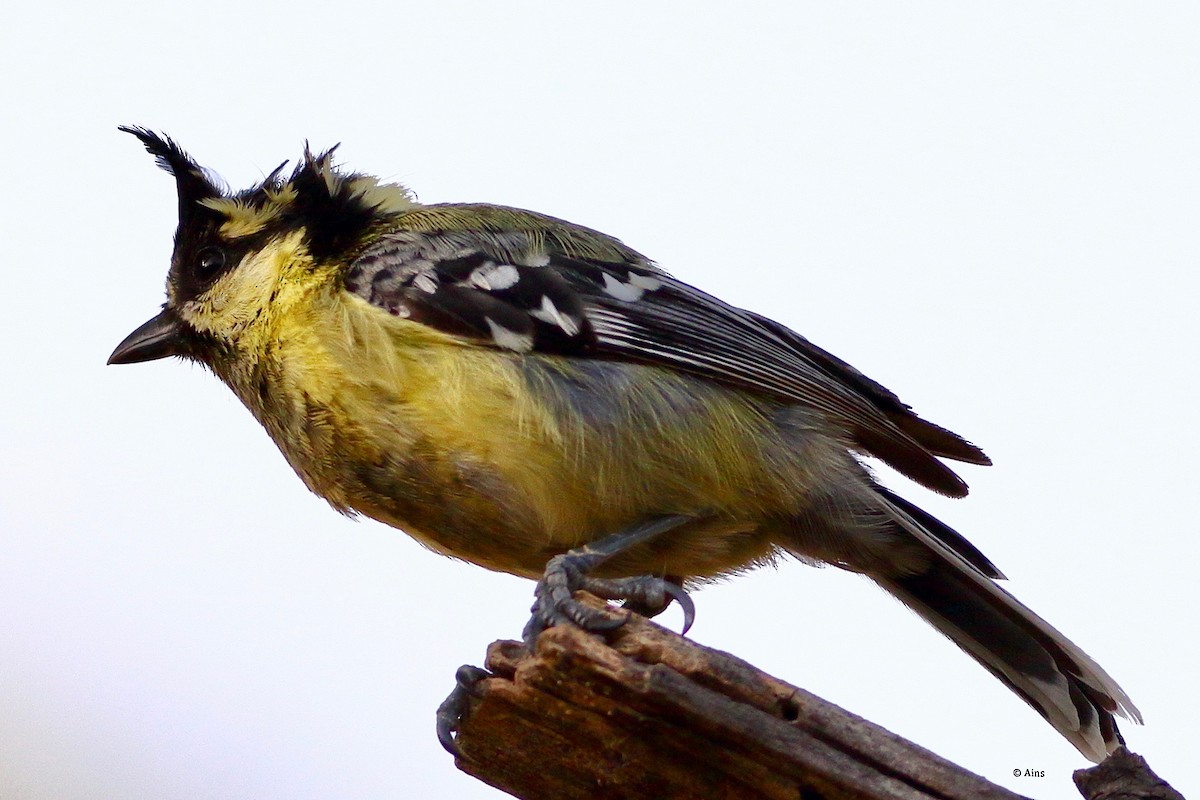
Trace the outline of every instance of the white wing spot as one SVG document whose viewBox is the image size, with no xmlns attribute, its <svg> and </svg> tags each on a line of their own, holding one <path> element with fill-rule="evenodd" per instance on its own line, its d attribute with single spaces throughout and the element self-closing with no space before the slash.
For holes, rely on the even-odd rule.
<svg viewBox="0 0 1200 800">
<path fill-rule="evenodd" d="M 541 252 L 543 253 L 533 253 L 526 256 L 523 260 L 525 265 L 532 267 L 543 267 L 548 266 L 550 262 L 550 258 L 547 253 Z"/>
<path fill-rule="evenodd" d="M 628 302 L 634 302 L 640 299 L 645 292 L 645 288 L 632 284 L 622 283 L 610 274 L 606 272 L 602 274 L 605 284 L 603 290 L 608 294 L 616 299 Z"/>
<path fill-rule="evenodd" d="M 500 347 L 522 353 L 529 352 L 533 347 L 533 339 L 532 335 L 514 332 L 496 323 L 489 317 L 484 317 L 494 341 Z"/>
<path fill-rule="evenodd" d="M 475 286 L 486 291 L 496 291 L 506 289 L 515 285 L 519 279 L 519 273 L 515 266 L 508 264 L 496 264 L 488 260 L 471 272 L 469 280 Z"/>
<path fill-rule="evenodd" d="M 660 279 L 649 276 L 645 276 L 634 272 L 630 272 L 629 277 L 629 283 L 648 291 L 654 291 L 658 289 L 663 285 Z"/>
<path fill-rule="evenodd" d="M 432 294 L 436 292 L 438 288 L 438 283 L 435 277 L 427 272 L 422 272 L 415 277 L 412 284 L 417 288 L 427 293 Z"/>
<path fill-rule="evenodd" d="M 568 336 L 574 336 L 579 333 L 580 325 L 578 321 L 561 313 L 548 296 L 543 295 L 541 308 L 531 311 L 531 316 L 548 323 L 556 325 Z"/>
</svg>

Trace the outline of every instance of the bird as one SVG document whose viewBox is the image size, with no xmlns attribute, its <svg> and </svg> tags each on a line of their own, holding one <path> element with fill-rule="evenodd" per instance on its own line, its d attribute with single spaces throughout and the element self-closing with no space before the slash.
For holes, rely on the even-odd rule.
<svg viewBox="0 0 1200 800">
<path fill-rule="evenodd" d="M 598 632 L 622 624 L 624 611 L 594 609 L 572 596 L 581 588 L 650 616 L 678 601 L 689 623 L 695 610 L 687 589 L 789 556 L 862 574 L 917 613 L 1026 702 L 1087 758 L 1099 762 L 1123 743 L 1116 716 L 1140 723 L 1141 714 L 1118 684 L 1085 652 L 1001 587 L 1002 572 L 960 533 L 879 483 L 865 458 L 876 458 L 934 493 L 963 498 L 968 484 L 944 462 L 990 465 L 981 448 L 918 415 L 893 392 L 777 321 L 728 304 L 684 282 L 612 236 L 538 212 L 481 203 L 421 204 L 408 188 L 338 166 L 332 148 L 277 167 L 252 188 L 233 192 L 167 135 L 123 125 L 176 181 L 178 221 L 162 310 L 117 345 L 108 363 L 127 364 L 173 356 L 204 365 L 229 387 L 256 418 L 307 487 L 341 513 L 370 517 L 398 528 L 438 553 L 537 581 L 526 641 L 552 625 L 575 624 Z"/>
</svg>

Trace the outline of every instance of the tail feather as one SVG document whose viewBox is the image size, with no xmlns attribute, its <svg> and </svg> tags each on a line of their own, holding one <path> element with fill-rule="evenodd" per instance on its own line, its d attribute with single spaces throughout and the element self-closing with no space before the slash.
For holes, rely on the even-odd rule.
<svg viewBox="0 0 1200 800">
<path fill-rule="evenodd" d="M 1004 580 L 1006 576 L 980 551 L 962 535 L 928 513 L 882 486 L 875 486 L 876 491 L 890 504 L 898 508 L 925 531 L 935 537 L 938 541 L 952 549 L 955 553 L 989 578 Z"/>
<path fill-rule="evenodd" d="M 1141 723 L 1141 715 L 1126 694 L 1098 664 L 1072 642 L 994 582 L 955 546 L 943 541 L 940 530 L 931 531 L 925 512 L 913 513 L 910 504 L 893 501 L 890 493 L 881 495 L 889 516 L 902 528 L 929 548 L 933 557 L 931 566 L 920 574 L 871 576 L 882 586 L 923 617 L 1033 707 L 1090 760 L 1100 761 L 1122 743 L 1113 714 Z"/>
</svg>

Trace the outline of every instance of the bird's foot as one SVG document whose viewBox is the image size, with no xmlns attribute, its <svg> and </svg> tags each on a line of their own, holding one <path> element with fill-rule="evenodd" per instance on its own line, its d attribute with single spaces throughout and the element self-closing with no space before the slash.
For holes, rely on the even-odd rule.
<svg viewBox="0 0 1200 800">
<path fill-rule="evenodd" d="M 679 603 L 684 613 L 683 634 L 689 630 L 695 618 L 695 605 L 681 586 L 665 578 L 650 575 L 615 579 L 601 579 L 588 576 L 585 571 L 593 559 L 584 547 L 552 558 L 535 589 L 535 601 L 531 609 L 531 616 L 523 631 L 523 640 L 532 652 L 537 636 L 546 628 L 567 622 L 572 623 L 589 632 L 601 633 L 616 629 L 627 621 L 629 615 L 589 606 L 575 599 L 572 593 L 582 590 L 607 600 L 622 600 L 625 608 L 651 616 L 666 608 L 672 600 Z"/>
<path fill-rule="evenodd" d="M 456 686 L 436 710 L 436 728 L 438 740 L 446 751 L 456 758 L 462 757 L 455 735 L 472 699 L 478 695 L 477 684 L 492 675 L 487 670 L 471 665 L 463 665 L 455 673 Z"/>
</svg>

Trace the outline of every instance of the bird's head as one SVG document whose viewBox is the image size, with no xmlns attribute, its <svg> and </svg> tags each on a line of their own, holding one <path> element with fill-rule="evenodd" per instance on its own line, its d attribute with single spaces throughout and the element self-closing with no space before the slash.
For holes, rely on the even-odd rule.
<svg viewBox="0 0 1200 800">
<path fill-rule="evenodd" d="M 382 183 L 372 176 L 339 172 L 332 163 L 333 148 L 315 156 L 306 147 L 302 160 L 288 176 L 283 175 L 286 161 L 250 190 L 231 192 L 171 139 L 140 127 L 121 127 L 141 141 L 163 169 L 175 176 L 178 195 L 178 223 L 163 310 L 128 336 L 111 354 L 109 364 L 133 363 L 177 355 L 210 364 L 236 355 L 246 331 L 273 316 L 272 309 L 318 286 L 333 286 L 350 260 L 390 218 L 414 207 L 414 198 L 405 187 Z"/>
</svg>

